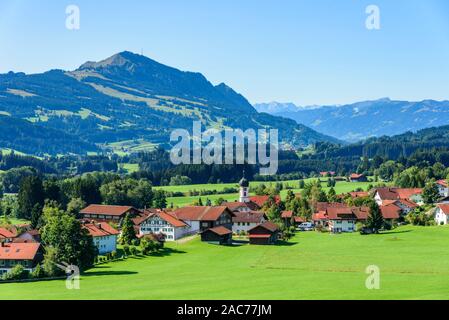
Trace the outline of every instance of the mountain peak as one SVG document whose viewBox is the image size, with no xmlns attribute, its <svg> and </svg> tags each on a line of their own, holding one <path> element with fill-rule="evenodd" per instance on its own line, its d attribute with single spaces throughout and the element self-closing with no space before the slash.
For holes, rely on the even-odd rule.
<svg viewBox="0 0 449 320">
<path fill-rule="evenodd" d="M 89 61 L 80 66 L 79 70 L 98 69 L 103 69 L 113 67 L 119 67 L 119 68 L 131 65 L 136 65 L 142 63 L 143 58 L 152 61 L 152 60 L 143 56 L 127 51 L 123 51 L 112 56 L 99 62 Z"/>
</svg>

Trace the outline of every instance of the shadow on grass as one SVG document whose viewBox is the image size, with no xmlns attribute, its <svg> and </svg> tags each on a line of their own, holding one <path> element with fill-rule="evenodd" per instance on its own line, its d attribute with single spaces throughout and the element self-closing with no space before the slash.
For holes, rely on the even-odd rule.
<svg viewBox="0 0 449 320">
<path fill-rule="evenodd" d="M 159 251 L 155 253 L 151 253 L 149 256 L 159 257 L 163 257 L 168 256 L 175 254 L 184 254 L 187 252 L 185 251 L 184 251 L 172 248 L 164 248 Z M 143 257 L 145 257 L 144 255 Z"/>
<path fill-rule="evenodd" d="M 103 276 L 120 275 L 131 275 L 136 274 L 139 272 L 131 271 L 91 271 L 93 272 L 89 272 L 82 275 L 83 277 L 98 276 Z"/>
<path fill-rule="evenodd" d="M 276 242 L 275 245 L 276 246 L 293 246 L 298 244 L 298 242 L 289 242 L 280 240 Z"/>
<path fill-rule="evenodd" d="M 406 233 L 413 232 L 413 230 L 408 230 L 396 231 L 392 230 L 392 231 L 381 232 L 377 235 L 382 235 L 397 234 Z"/>
</svg>

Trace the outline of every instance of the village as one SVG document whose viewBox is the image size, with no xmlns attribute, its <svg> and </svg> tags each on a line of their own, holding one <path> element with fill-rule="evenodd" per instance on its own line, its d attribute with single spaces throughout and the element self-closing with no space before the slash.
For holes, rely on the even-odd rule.
<svg viewBox="0 0 449 320">
<path fill-rule="evenodd" d="M 250 196 L 250 183 L 245 177 L 239 181 L 239 200 L 234 202 L 223 202 L 219 205 L 193 206 L 160 209 L 98 204 L 91 204 L 80 211 L 79 221 L 82 227 L 92 238 L 99 256 L 117 257 L 118 246 L 124 243 L 125 232 L 132 233 L 133 245 L 148 239 L 159 243 L 185 241 L 198 236 L 202 242 L 219 245 L 274 245 L 280 241 L 288 241 L 292 233 L 309 231 L 326 232 L 332 235 L 357 232 L 364 234 L 375 233 L 388 227 L 388 229 L 404 224 L 407 216 L 424 206 L 423 188 L 399 188 L 391 186 L 376 187 L 365 191 L 357 191 L 336 195 L 336 201 L 310 203 L 313 213 L 309 219 L 283 206 L 278 220 L 270 220 L 267 208 L 275 207 L 285 201 L 292 201 L 276 195 Z M 41 242 L 40 230 L 31 228 L 30 225 L 14 225 L 0 228 L 0 276 L 13 272 L 20 266 L 25 273 L 33 274 L 43 261 L 45 249 Z M 449 223 L 449 188 L 446 180 L 437 180 L 434 191 L 438 190 L 438 199 L 427 214 L 435 225 L 445 225 Z M 377 207 L 383 224 L 378 230 L 374 230 L 367 221 L 377 219 L 372 211 Z M 347 178 L 351 182 L 367 181 L 368 178 L 361 174 L 352 174 Z M 335 172 L 322 172 L 321 176 L 333 176 Z M 294 199 L 302 198 L 302 194 L 296 194 Z"/>
</svg>

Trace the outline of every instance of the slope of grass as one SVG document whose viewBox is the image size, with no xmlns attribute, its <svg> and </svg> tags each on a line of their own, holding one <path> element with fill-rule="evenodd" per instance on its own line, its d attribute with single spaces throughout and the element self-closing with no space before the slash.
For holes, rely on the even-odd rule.
<svg viewBox="0 0 449 320">
<path fill-rule="evenodd" d="M 297 234 L 290 243 L 276 246 L 253 246 L 249 245 L 226 247 L 202 243 L 198 239 L 182 244 L 168 243 L 167 248 L 161 256 L 130 258 L 125 261 L 110 263 L 96 267 L 81 277 L 81 290 L 67 290 L 64 281 L 56 281 L 0 285 L 0 299 L 449 299 L 449 293 L 449 248 L 447 244 L 449 227 L 416 227 L 406 226 L 385 234 L 366 236 L 355 234 L 330 235 L 313 232 Z M 364 286 L 368 275 L 364 272 L 370 264 L 380 267 L 380 290 L 369 290 Z"/>
</svg>

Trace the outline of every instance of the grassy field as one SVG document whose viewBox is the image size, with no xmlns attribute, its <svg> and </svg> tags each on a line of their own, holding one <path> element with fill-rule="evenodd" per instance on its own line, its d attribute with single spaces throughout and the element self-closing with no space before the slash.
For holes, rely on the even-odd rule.
<svg viewBox="0 0 449 320">
<path fill-rule="evenodd" d="M 239 197 L 238 193 L 232 194 L 223 194 L 219 193 L 225 188 L 238 188 L 238 183 L 229 183 L 227 184 L 205 184 L 195 185 L 173 186 L 156 187 L 155 189 L 160 189 L 172 192 L 181 192 L 186 193 L 192 190 L 200 191 L 201 190 L 217 190 L 218 194 L 214 195 L 186 197 L 170 197 L 166 200 L 169 206 L 172 202 L 174 206 L 184 206 L 189 205 L 201 198 L 204 204 L 206 199 L 210 199 L 213 204 L 215 200 L 221 197 L 228 201 L 236 201 Z M 372 183 L 366 182 L 355 183 L 347 182 L 337 182 L 335 189 L 337 194 L 345 193 L 353 191 L 358 188 L 366 189 Z M 298 180 L 291 181 L 282 181 L 283 184 L 291 186 L 294 193 L 298 193 L 301 192 Z M 277 182 L 251 182 L 249 187 L 253 188 L 260 184 L 264 184 L 267 186 L 273 185 Z M 326 185 L 325 179 L 322 179 L 322 186 L 326 193 L 329 189 Z M 284 198 L 289 190 L 281 190 L 281 197 Z M 309 182 L 317 179 L 306 179 L 305 182 Z M 254 193 L 250 194 L 254 196 Z"/>
<path fill-rule="evenodd" d="M 81 277 L 81 290 L 66 290 L 64 281 L 56 281 L 0 285 L 0 299 L 184 299 L 449 299 L 449 248 L 447 244 L 449 227 L 416 227 L 406 226 L 385 234 L 366 236 L 355 234 L 330 235 L 313 232 L 297 234 L 290 243 L 273 246 L 252 246 L 248 245 L 225 247 L 202 243 L 198 239 L 182 244 L 168 244 L 165 252 L 159 256 L 135 258 L 98 266 Z M 380 269 L 380 290 L 369 290 L 364 286 L 368 276 L 365 272 L 368 265 L 377 265 Z"/>
</svg>

